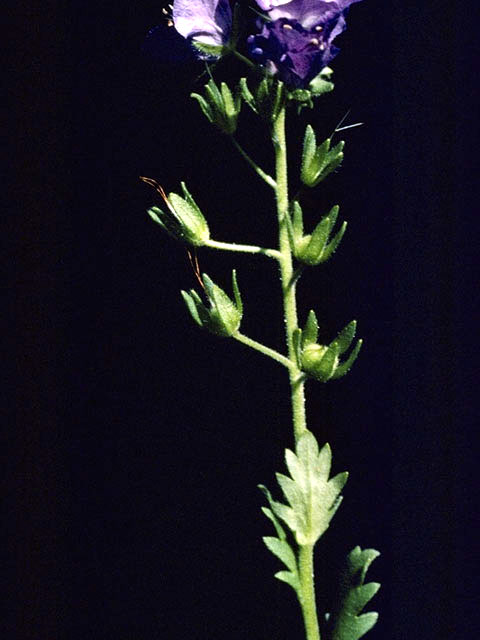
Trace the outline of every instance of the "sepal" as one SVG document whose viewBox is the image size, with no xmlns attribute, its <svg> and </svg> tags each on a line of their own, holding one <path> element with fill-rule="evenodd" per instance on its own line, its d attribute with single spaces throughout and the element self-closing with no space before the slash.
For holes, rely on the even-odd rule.
<svg viewBox="0 0 480 640">
<path fill-rule="evenodd" d="M 318 330 L 318 323 L 314 312 L 310 310 L 304 330 L 296 329 L 294 343 L 300 368 L 310 377 L 322 382 L 343 377 L 350 369 L 357 357 L 362 345 L 362 340 L 358 340 L 347 359 L 341 362 L 340 357 L 350 348 L 356 332 L 356 320 L 350 322 L 329 345 L 317 344 Z"/>
<path fill-rule="evenodd" d="M 192 92 L 191 97 L 198 101 L 200 108 L 207 119 L 224 133 L 230 135 L 236 131 L 238 118 L 241 108 L 241 90 L 239 85 L 233 93 L 225 82 L 220 83 L 220 89 L 212 78 L 205 86 L 205 92 L 204 96 Z"/>
<path fill-rule="evenodd" d="M 287 218 L 291 248 L 295 258 L 304 264 L 314 266 L 324 262 L 330 258 L 340 243 L 346 230 L 347 222 L 343 222 L 338 232 L 332 237 L 330 237 L 338 215 L 339 207 L 335 205 L 320 221 L 311 234 L 304 235 L 303 216 L 302 210 L 298 201 L 294 201 L 292 219 Z"/>
<path fill-rule="evenodd" d="M 173 192 L 165 196 L 162 191 L 168 211 L 164 211 L 158 207 L 154 206 L 148 210 L 149 216 L 169 234 L 177 240 L 181 241 L 194 246 L 203 246 L 209 239 L 210 235 L 208 225 L 201 211 L 188 190 L 184 182 L 181 185 L 183 193 L 183 197 Z"/>
<path fill-rule="evenodd" d="M 193 319 L 200 327 L 204 328 L 218 336 L 231 337 L 239 329 L 243 313 L 243 306 L 237 282 L 235 269 L 232 273 L 232 284 L 234 295 L 234 301 L 217 285 L 204 273 L 202 277 L 205 292 L 210 306 L 206 306 L 196 291 L 192 289 L 188 292 L 182 291 L 182 296 Z"/>
<path fill-rule="evenodd" d="M 265 120 L 271 123 L 275 122 L 279 114 L 285 103 L 286 97 L 286 90 L 284 84 L 271 76 L 266 75 L 258 83 L 252 92 L 248 86 L 246 78 L 242 78 L 239 83 L 241 95 L 243 99 L 254 112 L 258 114 Z"/>
<path fill-rule="evenodd" d="M 303 184 L 309 187 L 315 187 L 332 172 L 339 167 L 343 160 L 344 141 L 341 141 L 332 148 L 330 148 L 332 138 L 328 138 L 318 146 L 317 145 L 315 133 L 311 125 L 307 125 L 304 138 L 302 158 L 301 175 L 301 180 Z"/>
<path fill-rule="evenodd" d="M 372 582 L 364 584 L 366 573 L 370 565 L 380 554 L 374 549 L 362 549 L 357 545 L 348 555 L 345 569 L 338 588 L 332 614 L 328 618 L 326 633 L 327 640 L 358 640 L 374 626 L 379 615 L 375 612 L 360 613 L 372 597 L 376 594 L 380 587 L 379 583 Z"/>
</svg>

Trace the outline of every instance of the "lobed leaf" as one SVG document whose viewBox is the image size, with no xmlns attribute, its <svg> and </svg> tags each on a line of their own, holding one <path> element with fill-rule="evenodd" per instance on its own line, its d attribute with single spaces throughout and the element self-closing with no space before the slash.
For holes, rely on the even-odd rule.
<svg viewBox="0 0 480 640">
<path fill-rule="evenodd" d="M 366 573 L 370 565 L 379 554 L 376 550 L 370 549 L 361 550 L 357 545 L 349 554 L 343 576 L 338 586 L 333 611 L 328 620 L 327 629 L 327 640 L 358 640 L 373 627 L 378 618 L 378 614 L 374 612 L 361 613 L 364 607 L 377 592 L 380 587 L 378 583 L 373 582 L 364 584 Z"/>
</svg>

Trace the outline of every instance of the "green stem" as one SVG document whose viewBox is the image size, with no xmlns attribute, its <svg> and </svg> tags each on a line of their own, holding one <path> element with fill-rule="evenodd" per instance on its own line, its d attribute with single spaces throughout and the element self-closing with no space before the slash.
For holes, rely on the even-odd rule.
<svg viewBox="0 0 480 640">
<path fill-rule="evenodd" d="M 276 184 L 272 177 L 262 170 L 248 154 L 244 150 L 236 140 L 233 136 L 230 136 L 233 144 L 243 157 L 253 169 L 268 185 L 274 189 L 276 188 Z"/>
<path fill-rule="evenodd" d="M 276 351 L 244 335 L 239 332 L 232 335 L 232 337 L 244 344 L 264 354 L 278 362 L 287 368 L 291 368 L 293 364 L 290 360 L 283 355 Z"/>
<path fill-rule="evenodd" d="M 321 640 L 320 635 L 316 609 L 314 580 L 313 569 L 313 545 L 305 545 L 299 547 L 299 568 L 301 587 L 301 604 L 305 627 L 307 640 Z"/>
<path fill-rule="evenodd" d="M 279 248 L 281 256 L 279 260 L 287 344 L 289 358 L 292 362 L 296 362 L 296 358 L 292 338 L 293 332 L 298 326 L 296 299 L 296 281 L 294 274 L 292 255 L 287 224 L 289 212 L 288 187 L 287 156 L 285 125 L 285 106 L 279 114 L 273 125 L 273 136 L 276 159 L 276 190 L 277 212 L 279 228 Z M 307 429 L 306 422 L 304 384 L 304 378 L 299 368 L 295 366 L 290 369 L 291 398 L 295 441 Z"/>
<path fill-rule="evenodd" d="M 256 65 L 250 60 L 240 53 L 235 49 L 231 49 L 233 55 L 243 62 L 251 69 L 256 69 Z"/>
<path fill-rule="evenodd" d="M 232 243 L 221 242 L 210 239 L 203 245 L 215 249 L 237 252 L 240 252 L 254 254 L 261 254 L 276 259 L 280 259 L 280 253 L 274 249 L 268 249 L 261 247 Z"/>
<path fill-rule="evenodd" d="M 289 203 L 288 192 L 287 149 L 286 139 L 285 122 L 286 110 L 284 105 L 273 125 L 272 137 L 274 145 L 276 160 L 276 196 L 279 231 L 279 249 L 282 256 L 279 260 L 286 332 L 286 339 L 289 358 L 293 365 L 289 369 L 294 433 L 296 442 L 306 429 L 305 395 L 304 391 L 305 377 L 297 365 L 292 336 L 294 331 L 298 326 L 298 321 L 296 301 L 296 285 L 300 272 L 294 270 L 288 230 Z M 316 609 L 313 573 L 313 545 L 299 546 L 299 575 L 301 587 L 300 603 L 304 620 L 306 635 L 306 640 L 321 640 Z"/>
</svg>

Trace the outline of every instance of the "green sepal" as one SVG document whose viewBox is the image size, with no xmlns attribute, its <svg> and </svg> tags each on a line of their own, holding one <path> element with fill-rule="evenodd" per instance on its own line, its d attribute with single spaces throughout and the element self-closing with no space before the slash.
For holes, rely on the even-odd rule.
<svg viewBox="0 0 480 640">
<path fill-rule="evenodd" d="M 316 315 L 314 311 L 310 309 L 304 329 L 302 333 L 302 348 L 309 344 L 313 344 L 316 343 L 318 336 L 318 331 L 319 327 Z"/>
<path fill-rule="evenodd" d="M 220 45 L 213 45 L 201 42 L 192 38 L 191 44 L 199 52 L 204 55 L 210 58 L 219 58 L 229 53 L 230 53 L 230 48 L 226 46 Z"/>
<path fill-rule="evenodd" d="M 251 92 L 248 86 L 246 78 L 242 77 L 239 82 L 241 96 L 247 105 L 256 113 L 258 112 L 255 101 L 255 97 Z"/>
<path fill-rule="evenodd" d="M 341 580 L 338 586 L 332 613 L 329 617 L 326 630 L 326 640 L 357 640 L 367 633 L 375 624 L 379 615 L 375 612 L 360 613 L 370 600 L 379 590 L 381 584 L 374 582 L 364 584 L 367 571 L 372 562 L 380 555 L 378 551 L 371 549 L 362 550 L 358 545 L 348 555 L 345 569 Z"/>
<path fill-rule="evenodd" d="M 182 291 L 182 296 L 193 319 L 198 325 L 219 336 L 230 337 L 238 330 L 241 322 L 243 309 L 236 279 L 235 270 L 232 275 L 232 279 L 235 301 L 234 303 L 225 292 L 209 278 L 207 274 L 203 274 L 202 279 L 204 286 L 205 292 L 209 302 L 209 307 L 205 306 L 198 293 L 194 290 L 187 291 Z"/>
<path fill-rule="evenodd" d="M 222 82 L 219 88 L 212 77 L 205 86 L 205 97 L 197 93 L 192 93 L 191 97 L 197 101 L 202 111 L 208 120 L 220 129 L 224 134 L 231 135 L 236 131 L 238 118 L 241 108 L 241 87 L 238 85 L 234 95 L 226 83 Z"/>
<path fill-rule="evenodd" d="M 276 502 L 266 493 L 272 513 L 285 523 L 294 535 L 298 545 L 313 545 L 327 529 L 333 516 L 339 505 L 340 493 L 348 477 L 347 473 L 341 473 L 329 479 L 331 464 L 331 452 L 328 443 L 319 451 L 316 439 L 311 432 L 307 431 L 298 438 L 295 453 L 287 449 L 285 453 L 286 464 L 291 477 L 281 474 L 277 474 L 277 480 L 280 485 L 288 505 Z"/>
<path fill-rule="evenodd" d="M 345 233 L 347 227 L 347 223 L 348 222 L 344 221 L 340 229 L 325 248 L 322 255 L 322 262 L 327 261 L 331 257 L 338 247 Z"/>
<path fill-rule="evenodd" d="M 240 93 L 243 99 L 255 113 L 259 114 L 266 121 L 272 123 L 277 119 L 285 103 L 286 95 L 285 85 L 280 81 L 269 75 L 265 75 L 256 86 L 252 93 L 249 88 L 246 79 L 242 77 L 239 83 Z"/>
<path fill-rule="evenodd" d="M 346 224 L 345 221 L 339 231 L 330 241 L 330 236 L 338 216 L 339 207 L 336 205 L 331 209 L 329 213 L 322 217 L 312 233 L 303 235 L 303 217 L 300 205 L 295 201 L 293 205 L 293 219 L 287 218 L 287 224 L 291 248 L 296 259 L 309 266 L 315 266 L 328 260 L 337 248 L 346 230 Z"/>
<path fill-rule="evenodd" d="M 350 346 L 355 336 L 357 323 L 356 324 L 356 320 L 352 320 L 344 329 L 342 329 L 339 333 L 335 339 L 331 344 L 331 346 L 335 345 L 338 346 L 338 352 L 341 356 Z"/>
<path fill-rule="evenodd" d="M 363 343 L 363 339 L 359 339 L 356 344 L 347 360 L 338 366 L 332 375 L 332 379 L 338 379 L 346 375 L 351 368 L 353 364 L 357 358 Z"/>
<path fill-rule="evenodd" d="M 340 362 L 340 356 L 346 352 L 351 345 L 356 332 L 356 321 L 351 321 L 328 346 L 316 343 L 318 336 L 318 323 L 314 312 L 310 310 L 305 327 L 300 333 L 300 354 L 296 356 L 299 360 L 300 368 L 310 377 L 321 382 L 340 378 L 348 372 L 358 355 L 362 344 L 362 340 L 358 341 L 347 360 Z"/>
<path fill-rule="evenodd" d="M 316 137 L 312 127 L 308 125 L 305 132 L 302 155 L 301 174 L 301 179 L 302 183 L 309 187 L 315 187 L 340 165 L 343 160 L 344 141 L 340 141 L 330 150 L 331 138 L 328 138 L 316 147 Z"/>
<path fill-rule="evenodd" d="M 155 206 L 148 210 L 148 215 L 170 235 L 177 240 L 195 246 L 202 246 L 208 242 L 210 235 L 208 225 L 201 211 L 193 198 L 187 189 L 183 181 L 181 184 L 184 197 L 172 192 L 168 194 L 166 201 L 167 207 L 166 212 Z"/>
</svg>

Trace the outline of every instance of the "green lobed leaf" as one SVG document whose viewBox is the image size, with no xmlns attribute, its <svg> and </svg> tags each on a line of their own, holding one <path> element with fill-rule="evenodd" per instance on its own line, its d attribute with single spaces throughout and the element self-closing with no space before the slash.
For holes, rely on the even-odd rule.
<svg viewBox="0 0 480 640">
<path fill-rule="evenodd" d="M 274 577 L 290 585 L 297 593 L 300 599 L 301 586 L 300 581 L 298 574 L 295 574 L 289 571 L 281 571 L 274 574 Z"/>
<path fill-rule="evenodd" d="M 297 572 L 297 561 L 294 552 L 286 540 L 284 540 L 269 536 L 264 536 L 263 540 L 268 549 L 278 558 L 283 562 L 290 571 L 294 573 Z"/>
<path fill-rule="evenodd" d="M 276 578 L 290 585 L 297 593 L 300 598 L 300 582 L 298 574 L 298 564 L 294 551 L 286 539 L 286 533 L 271 508 L 262 507 L 262 512 L 272 521 L 278 537 L 268 536 L 264 537 L 263 540 L 268 549 L 286 565 L 289 571 L 280 571 L 275 574 Z M 262 485 L 258 485 L 260 489 L 264 492 L 271 507 L 275 504 L 268 489 Z"/>
<path fill-rule="evenodd" d="M 364 584 L 366 573 L 370 565 L 380 553 L 373 549 L 362 550 L 357 546 L 348 555 L 345 569 L 341 580 L 338 585 L 332 613 L 328 620 L 326 640 L 358 640 L 373 627 L 379 615 L 375 612 L 360 613 L 377 591 L 381 586 L 374 582 Z"/>
<path fill-rule="evenodd" d="M 269 497 L 270 506 L 275 515 L 285 522 L 294 535 L 299 545 L 314 544 L 327 528 L 338 506 L 339 494 L 347 479 L 347 473 L 339 474 L 329 480 L 331 461 L 330 447 L 326 444 L 319 452 L 317 441 L 311 432 L 307 431 L 298 439 L 295 453 L 286 449 L 285 458 L 291 477 L 281 474 L 277 474 L 277 480 L 290 506 L 275 502 Z"/>
</svg>

